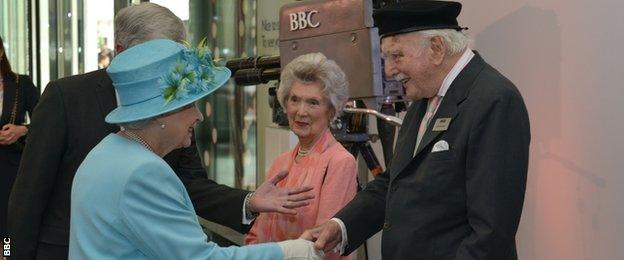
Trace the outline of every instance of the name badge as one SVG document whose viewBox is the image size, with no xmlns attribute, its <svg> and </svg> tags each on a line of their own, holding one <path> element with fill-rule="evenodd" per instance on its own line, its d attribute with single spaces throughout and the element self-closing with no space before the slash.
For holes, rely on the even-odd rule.
<svg viewBox="0 0 624 260">
<path fill-rule="evenodd" d="M 445 131 L 447 130 L 450 124 L 451 120 L 451 118 L 439 118 L 438 120 L 437 118 L 432 129 L 432 131 L 436 132 Z"/>
</svg>

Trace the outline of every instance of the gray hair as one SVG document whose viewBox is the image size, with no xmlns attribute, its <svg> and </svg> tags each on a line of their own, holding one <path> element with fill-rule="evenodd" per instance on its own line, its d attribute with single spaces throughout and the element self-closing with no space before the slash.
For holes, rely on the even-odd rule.
<svg viewBox="0 0 624 260">
<path fill-rule="evenodd" d="M 337 118 L 342 112 L 346 101 L 348 100 L 348 82 L 345 74 L 335 61 L 327 59 L 327 57 L 321 53 L 308 53 L 300 56 L 294 59 L 285 66 L 281 73 L 280 84 L 277 93 L 277 97 L 280 104 L 284 109 L 294 81 L 299 81 L 303 83 L 320 83 L 323 88 L 323 92 L 325 96 L 329 101 L 335 113 L 333 119 Z"/>
<path fill-rule="evenodd" d="M 153 3 L 145 2 L 140 4 L 126 7 L 120 10 L 114 19 L 115 31 L 114 30 L 115 41 L 121 44 L 124 49 L 154 39 L 170 39 L 177 42 L 182 42 L 186 40 L 186 31 L 182 21 L 168 9 Z"/>
<path fill-rule="evenodd" d="M 117 124 L 121 129 L 130 130 L 138 130 L 142 129 L 150 123 L 156 118 L 154 117 L 150 118 L 135 121 L 122 123 Z"/>
<path fill-rule="evenodd" d="M 461 54 L 470 45 L 472 41 L 468 35 L 463 32 L 452 29 L 436 29 L 432 30 L 425 30 L 415 32 L 422 36 L 421 47 L 428 46 L 429 41 L 425 41 L 437 36 L 441 37 L 447 47 L 446 54 L 452 56 L 457 54 Z"/>
</svg>

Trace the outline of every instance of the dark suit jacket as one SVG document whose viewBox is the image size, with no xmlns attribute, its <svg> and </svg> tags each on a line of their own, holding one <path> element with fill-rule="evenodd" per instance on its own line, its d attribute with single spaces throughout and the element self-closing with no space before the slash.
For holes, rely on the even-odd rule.
<svg viewBox="0 0 624 260">
<path fill-rule="evenodd" d="M 73 178 L 78 167 L 91 149 L 107 135 L 119 130 L 117 126 L 105 123 L 104 119 L 107 114 L 116 107 L 115 93 L 110 79 L 103 69 L 85 74 L 66 78 L 50 82 L 45 90 L 39 103 L 34 111 L 30 130 L 19 171 L 9 202 L 9 230 L 12 242 L 12 259 L 32 259 L 38 254 L 37 249 L 41 244 L 67 246 L 69 237 L 70 192 Z M 165 159 L 180 177 L 187 189 L 198 215 L 210 220 L 243 232 L 247 231 L 249 227 L 241 225 L 243 200 L 248 192 L 219 185 L 212 181 L 198 176 L 205 176 L 195 144 L 188 148 L 176 150 L 167 155 Z"/>
<path fill-rule="evenodd" d="M 26 112 L 32 115 L 33 110 L 39 98 L 39 92 L 28 76 L 20 75 L 17 83 L 12 76 L 9 75 L 4 77 L 3 106 L 0 118 L 0 128 L 9 123 L 16 99 L 16 93 L 17 97 L 16 115 L 14 124 L 19 125 L 23 125 Z M 12 185 L 16 176 L 18 168 L 25 137 L 23 137 L 15 143 L 11 145 L 0 145 L 0 227 L 0 235 L 7 236 L 7 203 Z"/>
<path fill-rule="evenodd" d="M 517 259 L 515 237 L 522 209 L 526 183 L 530 135 L 528 115 L 521 95 L 513 84 L 488 64 L 477 54 L 452 83 L 430 123 L 415 157 L 413 155 L 418 128 L 427 106 L 427 100 L 414 102 L 408 110 L 398 137 L 395 155 L 388 170 L 373 181 L 335 216 L 344 222 L 347 230 L 348 243 L 347 254 L 355 249 L 369 237 L 383 228 L 382 243 L 382 255 L 384 259 L 463 259 L 496 260 Z M 432 132 L 432 128 L 438 118 L 452 118 L 447 131 Z M 442 140 L 448 142 L 450 150 L 431 153 L 434 143 Z"/>
</svg>

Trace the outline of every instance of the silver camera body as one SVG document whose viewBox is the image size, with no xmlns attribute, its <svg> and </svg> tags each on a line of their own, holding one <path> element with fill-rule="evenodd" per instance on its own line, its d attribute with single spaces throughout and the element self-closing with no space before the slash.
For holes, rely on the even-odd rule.
<svg viewBox="0 0 624 260">
<path fill-rule="evenodd" d="M 304 1 L 284 5 L 280 10 L 280 30 L 279 37 L 280 63 L 284 66 L 298 56 L 313 52 L 320 52 L 338 64 L 346 74 L 349 84 L 349 99 L 372 99 L 382 97 L 384 93 L 382 85 L 383 72 L 381 66 L 379 37 L 377 29 L 374 25 L 372 17 L 373 7 L 371 1 L 361 0 L 326 0 L 324 1 Z"/>
</svg>

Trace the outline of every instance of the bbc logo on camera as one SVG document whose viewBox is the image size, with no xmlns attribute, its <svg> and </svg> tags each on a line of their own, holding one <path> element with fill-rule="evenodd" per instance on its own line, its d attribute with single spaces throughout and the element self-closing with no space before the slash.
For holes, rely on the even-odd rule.
<svg viewBox="0 0 624 260">
<path fill-rule="evenodd" d="M 4 239 L 3 237 L 3 255 L 4 257 L 8 257 L 11 256 L 11 247 L 10 245 L 11 241 L 9 237 L 5 237 Z"/>
</svg>

